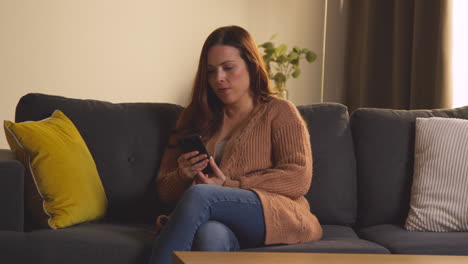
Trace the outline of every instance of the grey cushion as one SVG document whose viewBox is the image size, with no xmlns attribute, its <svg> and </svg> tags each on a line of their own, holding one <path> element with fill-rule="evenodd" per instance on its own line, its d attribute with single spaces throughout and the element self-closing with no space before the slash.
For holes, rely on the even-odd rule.
<svg viewBox="0 0 468 264">
<path fill-rule="evenodd" d="M 361 237 L 379 244 L 387 248 L 394 254 L 418 254 L 441 255 L 468 255 L 468 232 L 422 232 L 408 231 L 399 226 L 393 225 L 379 225 L 362 229 L 359 233 Z"/>
<path fill-rule="evenodd" d="M 357 211 L 356 206 L 357 202 L 356 177 L 356 165 L 347 109 L 344 105 L 333 103 L 325 103 L 297 107 L 307 124 L 311 139 L 313 158 L 313 175 L 312 184 L 310 189 L 306 196 L 310 203 L 311 210 L 318 218 L 321 224 L 353 225 L 355 223 Z"/>
<path fill-rule="evenodd" d="M 154 222 L 155 217 L 162 209 L 158 207 L 157 196 L 155 190 L 155 178 L 164 149 L 171 130 L 182 108 L 176 105 L 159 103 L 130 103 L 114 104 L 107 102 L 92 100 L 83 100 L 39 94 L 28 94 L 20 99 L 16 109 L 16 121 L 39 120 L 49 117 L 55 109 L 60 109 L 72 120 L 84 139 L 96 163 L 97 168 L 105 189 L 109 204 L 107 216 L 108 220 L 118 220 L 141 221 L 147 223 Z"/>
<path fill-rule="evenodd" d="M 287 245 L 279 245 L 242 250 L 242 251 L 257 252 L 286 252 L 329 253 L 356 253 L 379 254 L 389 254 L 390 252 L 385 248 L 372 242 L 360 239 L 350 227 L 331 225 L 324 225 L 322 226 L 324 233 L 322 239 L 318 241 L 302 243 L 303 244 Z"/>
<path fill-rule="evenodd" d="M 463 231 L 468 232 L 468 163 L 468 120 L 452 118 L 432 117 L 434 118 L 416 118 L 415 154 L 413 180 L 409 213 L 405 223 L 405 229 L 416 231 L 455 232 Z"/>
<path fill-rule="evenodd" d="M 409 111 L 403 110 L 376 109 L 364 108 L 355 110 L 352 114 L 350 121 L 354 142 L 357 162 L 358 182 L 358 225 L 362 227 L 384 224 L 391 224 L 402 225 L 408 214 L 410 191 L 412 181 L 415 131 L 415 117 L 429 117 L 433 116 L 444 117 L 454 117 L 468 119 L 468 106 L 464 108 L 437 110 L 413 110 Z"/>
<path fill-rule="evenodd" d="M 0 242 L 0 263 L 44 263 L 57 264 L 68 263 L 72 264 L 91 263 L 145 263 L 150 255 L 153 238 L 147 231 L 146 226 L 136 226 L 87 223 L 69 228 L 57 230 L 47 229 L 24 233 L 12 232 L 2 232 Z"/>
</svg>

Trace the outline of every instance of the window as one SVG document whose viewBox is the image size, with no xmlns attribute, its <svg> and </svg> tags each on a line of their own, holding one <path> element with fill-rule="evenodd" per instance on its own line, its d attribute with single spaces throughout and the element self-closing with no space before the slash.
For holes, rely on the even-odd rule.
<svg viewBox="0 0 468 264">
<path fill-rule="evenodd" d="M 464 0 L 453 0 L 452 19 L 452 69 L 453 91 L 453 107 L 458 107 L 468 105 L 468 71 L 467 67 L 468 59 L 468 36 L 467 32 L 468 24 L 468 18 L 467 14 L 468 10 L 468 1 Z"/>
</svg>

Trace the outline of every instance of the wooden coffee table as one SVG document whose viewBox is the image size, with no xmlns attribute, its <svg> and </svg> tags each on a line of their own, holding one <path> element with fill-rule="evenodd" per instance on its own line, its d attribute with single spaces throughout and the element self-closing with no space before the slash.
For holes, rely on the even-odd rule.
<svg viewBox="0 0 468 264">
<path fill-rule="evenodd" d="M 468 256 L 451 256 L 429 255 L 401 255 L 379 254 L 346 254 L 324 253 L 290 253 L 256 252 L 179 252 L 173 253 L 173 264 L 209 264 L 213 263 L 228 264 L 296 264 L 360 264 L 444 264 L 468 264 Z"/>
</svg>

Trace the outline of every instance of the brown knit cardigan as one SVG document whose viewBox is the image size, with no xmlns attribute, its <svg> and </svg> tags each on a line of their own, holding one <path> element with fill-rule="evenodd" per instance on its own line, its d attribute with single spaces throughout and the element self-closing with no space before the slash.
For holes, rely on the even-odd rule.
<svg viewBox="0 0 468 264">
<path fill-rule="evenodd" d="M 310 211 L 309 205 L 304 196 L 309 189 L 312 177 L 312 156 L 308 130 L 296 107 L 287 100 L 274 98 L 268 102 L 258 105 L 243 128 L 237 130 L 228 141 L 219 167 L 227 177 L 224 186 L 252 190 L 259 196 L 262 204 L 266 229 L 265 244 L 285 243 L 290 244 L 321 239 L 322 229 L 317 219 Z M 174 205 L 180 198 L 185 190 L 191 185 L 191 181 L 184 180 L 177 175 L 177 159 L 181 153 L 178 148 L 166 148 L 157 179 L 157 190 L 161 200 L 166 203 Z"/>
</svg>

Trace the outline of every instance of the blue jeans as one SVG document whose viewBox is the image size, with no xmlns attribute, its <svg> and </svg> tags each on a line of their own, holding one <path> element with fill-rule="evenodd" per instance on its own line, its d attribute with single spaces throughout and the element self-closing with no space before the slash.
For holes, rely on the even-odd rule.
<svg viewBox="0 0 468 264">
<path fill-rule="evenodd" d="M 263 212 L 260 200 L 254 191 L 201 184 L 192 186 L 186 191 L 174 210 L 168 223 L 154 242 L 150 264 L 167 264 L 171 263 L 173 251 L 188 251 L 192 250 L 209 251 L 233 251 L 243 248 L 256 247 L 264 245 L 265 230 Z"/>
</svg>

